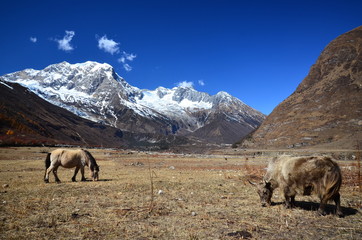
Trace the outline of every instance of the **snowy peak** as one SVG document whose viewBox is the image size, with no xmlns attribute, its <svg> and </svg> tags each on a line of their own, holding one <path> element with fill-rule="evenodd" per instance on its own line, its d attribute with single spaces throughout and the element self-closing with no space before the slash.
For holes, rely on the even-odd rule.
<svg viewBox="0 0 362 240">
<path fill-rule="evenodd" d="M 75 89 L 75 90 L 89 94 L 95 93 L 100 86 L 105 85 L 111 87 L 116 85 L 119 83 L 124 83 L 124 80 L 116 74 L 112 66 L 105 63 L 101 64 L 96 62 L 89 61 L 84 63 L 70 64 L 66 62 L 51 65 L 43 70 L 41 74 L 47 78 L 48 78 L 46 82 L 50 84 L 55 84 L 60 87 L 65 86 L 69 89 Z"/>
<path fill-rule="evenodd" d="M 112 71 L 113 67 L 110 65 L 106 63 L 101 64 L 97 62 L 89 61 L 82 63 L 71 64 L 65 61 L 62 62 L 57 64 L 54 64 L 50 65 L 43 70 L 45 72 L 53 73 L 57 73 L 62 72 L 66 74 L 71 72 L 75 70 L 81 72 L 89 72 L 108 71 Z"/>
<path fill-rule="evenodd" d="M 200 93 L 194 90 L 193 91 L 191 96 L 185 95 L 180 94 L 180 89 L 183 94 L 183 88 L 177 88 L 169 89 L 161 87 L 154 90 L 142 90 L 134 99 L 137 105 L 151 109 L 156 112 L 165 115 L 168 117 L 174 118 L 176 117 L 180 119 L 192 121 L 189 113 L 203 109 L 212 109 L 212 101 L 205 101 L 199 96 L 207 95 L 210 99 L 210 96 L 205 93 Z"/>
<path fill-rule="evenodd" d="M 59 95 L 63 100 L 69 96 L 77 97 L 100 98 L 104 98 L 111 95 L 118 95 L 125 100 L 145 106 L 155 108 L 156 111 L 163 110 L 168 105 L 177 105 L 181 108 L 190 110 L 195 109 L 208 109 L 216 107 L 222 103 L 238 102 L 240 104 L 244 103 L 225 92 L 220 92 L 212 96 L 207 93 L 197 91 L 193 88 L 187 87 L 175 87 L 171 89 L 160 87 L 154 90 L 141 90 L 130 85 L 114 71 L 113 67 L 106 63 L 100 63 L 89 61 L 82 63 L 71 64 L 65 61 L 58 64 L 53 64 L 41 70 L 28 69 L 3 76 L 7 81 L 19 83 L 31 89 L 35 92 L 41 92 L 47 95 Z"/>
<path fill-rule="evenodd" d="M 96 62 L 89 61 L 84 63 L 70 64 L 66 62 L 51 65 L 42 70 L 26 69 L 26 70 L 8 74 L 4 76 L 8 81 L 12 81 L 22 83 L 25 85 L 31 80 L 35 80 L 43 87 L 50 87 L 57 90 L 65 86 L 68 89 L 74 89 L 89 94 L 95 92 L 98 86 L 99 86 L 104 82 L 108 82 L 108 84 L 117 84 L 117 82 L 126 87 L 130 87 L 124 80 L 116 74 L 112 66 L 106 63 L 101 64 Z"/>
<path fill-rule="evenodd" d="M 180 111 L 192 111 L 204 109 L 215 109 L 221 106 L 221 105 L 230 104 L 241 106 L 246 106 L 243 102 L 236 98 L 225 92 L 220 92 L 215 95 L 209 95 L 208 93 L 196 91 L 195 89 L 188 87 L 176 87 L 169 89 L 163 87 L 159 87 L 154 90 L 144 90 L 140 91 L 140 94 L 136 96 L 135 101 L 143 106 L 147 106 L 153 108 L 162 109 L 162 111 L 168 111 L 171 106 L 174 106 L 174 108 L 179 108 Z"/>
<path fill-rule="evenodd" d="M 218 102 L 224 102 L 231 101 L 235 100 L 235 97 L 232 96 L 226 92 L 222 91 L 221 91 L 217 93 L 215 97 Z"/>
<path fill-rule="evenodd" d="M 105 95 L 105 92 L 116 89 L 120 90 L 122 95 L 126 97 L 128 93 L 139 89 L 130 86 L 123 78 L 116 74 L 112 66 L 106 63 L 101 64 L 96 62 L 88 61 L 84 63 L 71 64 L 67 62 L 63 62 L 51 65 L 42 70 L 27 69 L 25 70 L 5 75 L 4 77 L 7 81 L 16 82 L 31 89 L 35 92 L 39 92 L 48 93 L 52 95 L 83 96 L 92 97 L 92 95 Z"/>
<path fill-rule="evenodd" d="M 153 91 L 148 90 L 144 90 L 144 92 L 156 92 L 160 99 L 171 101 L 171 100 L 182 106 L 186 108 L 194 107 L 199 108 L 205 108 L 207 109 L 215 107 L 223 103 L 228 103 L 235 102 L 242 105 L 245 103 L 227 93 L 222 91 L 215 95 L 211 95 L 207 93 L 198 91 L 191 87 L 176 87 L 169 89 L 162 87 L 160 87 Z M 186 104 L 190 102 L 190 105 Z M 163 97 L 168 96 L 165 98 Z"/>
<path fill-rule="evenodd" d="M 186 99 L 192 102 L 211 102 L 211 97 L 209 94 L 201 92 L 199 92 L 192 88 L 186 87 L 175 87 L 177 88 L 173 88 L 174 92 L 173 100 L 177 102 L 180 102 Z"/>
<path fill-rule="evenodd" d="M 51 65 L 42 70 L 28 69 L 2 76 L 4 80 L 21 84 L 51 103 L 64 108 L 80 116 L 97 122 L 101 122 L 125 130 L 132 130 L 136 128 L 147 133 L 154 132 L 166 134 L 187 133 L 193 132 L 203 127 L 212 121 L 212 119 L 221 114 L 226 119 L 246 126 L 251 130 L 260 124 L 265 116 L 259 112 L 251 108 L 238 99 L 225 92 L 220 92 L 213 96 L 189 87 L 175 87 L 171 89 L 159 87 L 154 90 L 140 89 L 129 84 L 115 72 L 112 66 L 106 63 L 88 62 L 72 64 L 65 62 Z"/>
</svg>

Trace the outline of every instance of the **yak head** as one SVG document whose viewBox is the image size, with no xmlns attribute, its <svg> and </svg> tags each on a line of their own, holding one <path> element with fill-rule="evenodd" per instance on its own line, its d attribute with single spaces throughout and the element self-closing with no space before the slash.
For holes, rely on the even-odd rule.
<svg viewBox="0 0 362 240">
<path fill-rule="evenodd" d="M 257 192 L 260 198 L 261 203 L 262 207 L 270 206 L 271 204 L 271 200 L 273 192 L 273 190 L 271 186 L 271 183 L 264 180 L 262 183 L 258 184 L 254 183 L 250 181 L 249 182 L 257 188 Z"/>
</svg>

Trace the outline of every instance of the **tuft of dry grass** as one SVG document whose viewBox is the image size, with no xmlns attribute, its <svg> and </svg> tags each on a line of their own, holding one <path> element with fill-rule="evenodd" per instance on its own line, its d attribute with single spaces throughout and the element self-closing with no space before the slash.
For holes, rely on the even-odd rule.
<svg viewBox="0 0 362 240">
<path fill-rule="evenodd" d="M 118 150 L 90 149 L 101 169 L 99 182 L 71 182 L 73 170 L 59 168 L 58 174 L 63 183 L 56 184 L 52 175 L 49 184 L 43 183 L 45 152 L 51 150 L 46 148 L 0 148 L 0 239 L 7 239 L 193 239 L 358 239 L 362 238 L 361 196 L 353 181 L 354 175 L 353 163 L 341 162 L 341 167 L 346 181 L 341 190 L 342 204 L 346 217 L 338 218 L 332 214 L 322 217 L 318 216 L 315 210 L 318 206 L 316 197 L 296 197 L 300 207 L 291 210 L 283 208 L 281 192 L 277 191 L 273 197 L 274 206 L 262 208 L 254 188 L 247 183 L 248 179 L 261 180 L 268 159 L 264 157 L 249 158 L 234 156 L 226 158 L 218 155 L 184 155 L 122 151 Z M 331 205 L 328 209 L 332 213 L 335 207 Z"/>
</svg>

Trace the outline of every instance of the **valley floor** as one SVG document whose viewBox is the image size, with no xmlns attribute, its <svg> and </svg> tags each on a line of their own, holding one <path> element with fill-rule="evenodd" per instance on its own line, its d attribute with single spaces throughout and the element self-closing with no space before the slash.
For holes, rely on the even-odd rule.
<svg viewBox="0 0 362 240">
<path fill-rule="evenodd" d="M 0 239 L 362 239 L 362 192 L 358 185 L 358 166 L 356 160 L 342 159 L 338 161 L 342 169 L 344 181 L 341 191 L 343 210 L 346 216 L 342 218 L 334 217 L 334 204 L 328 207 L 329 215 L 323 217 L 317 216 L 316 210 L 318 201 L 317 197 L 296 197 L 298 207 L 292 210 L 283 208 L 281 195 L 278 190 L 273 197 L 273 206 L 265 208 L 261 207 L 257 193 L 247 180 L 258 181 L 262 178 L 270 154 L 253 154 L 242 151 L 233 151 L 233 155 L 221 153 L 206 155 L 197 155 L 141 152 L 107 149 L 90 149 L 100 166 L 100 182 L 71 182 L 73 169 L 59 168 L 58 174 L 63 183 L 57 185 L 52 174 L 48 185 L 43 182 L 45 157 L 50 148 L 0 148 Z M 85 172 L 89 180 L 89 169 Z"/>
</svg>

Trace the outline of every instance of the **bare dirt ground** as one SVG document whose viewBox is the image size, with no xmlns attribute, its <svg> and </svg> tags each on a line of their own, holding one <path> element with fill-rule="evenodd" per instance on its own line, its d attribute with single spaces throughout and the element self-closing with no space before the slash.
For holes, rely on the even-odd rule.
<svg viewBox="0 0 362 240">
<path fill-rule="evenodd" d="M 296 200 L 299 207 L 294 209 L 284 209 L 280 192 L 276 191 L 273 197 L 274 206 L 262 208 L 255 190 L 246 180 L 259 181 L 263 175 L 269 157 L 265 155 L 247 155 L 241 152 L 233 155 L 193 155 L 135 152 L 107 149 L 90 149 L 100 166 L 100 182 L 70 182 L 74 170 L 59 168 L 58 174 L 63 183 L 57 185 L 52 174 L 48 185 L 43 182 L 45 153 L 51 148 L 0 148 L 0 239 L 194 239 L 362 239 L 362 194 L 358 185 L 358 168 L 355 161 L 351 160 L 338 161 L 343 172 L 344 181 L 341 191 L 343 210 L 346 216 L 342 219 L 334 215 L 334 204 L 328 205 L 329 215 L 322 217 L 317 215 L 318 197 L 297 196 Z M 86 173 L 89 180 L 89 169 Z"/>
</svg>

